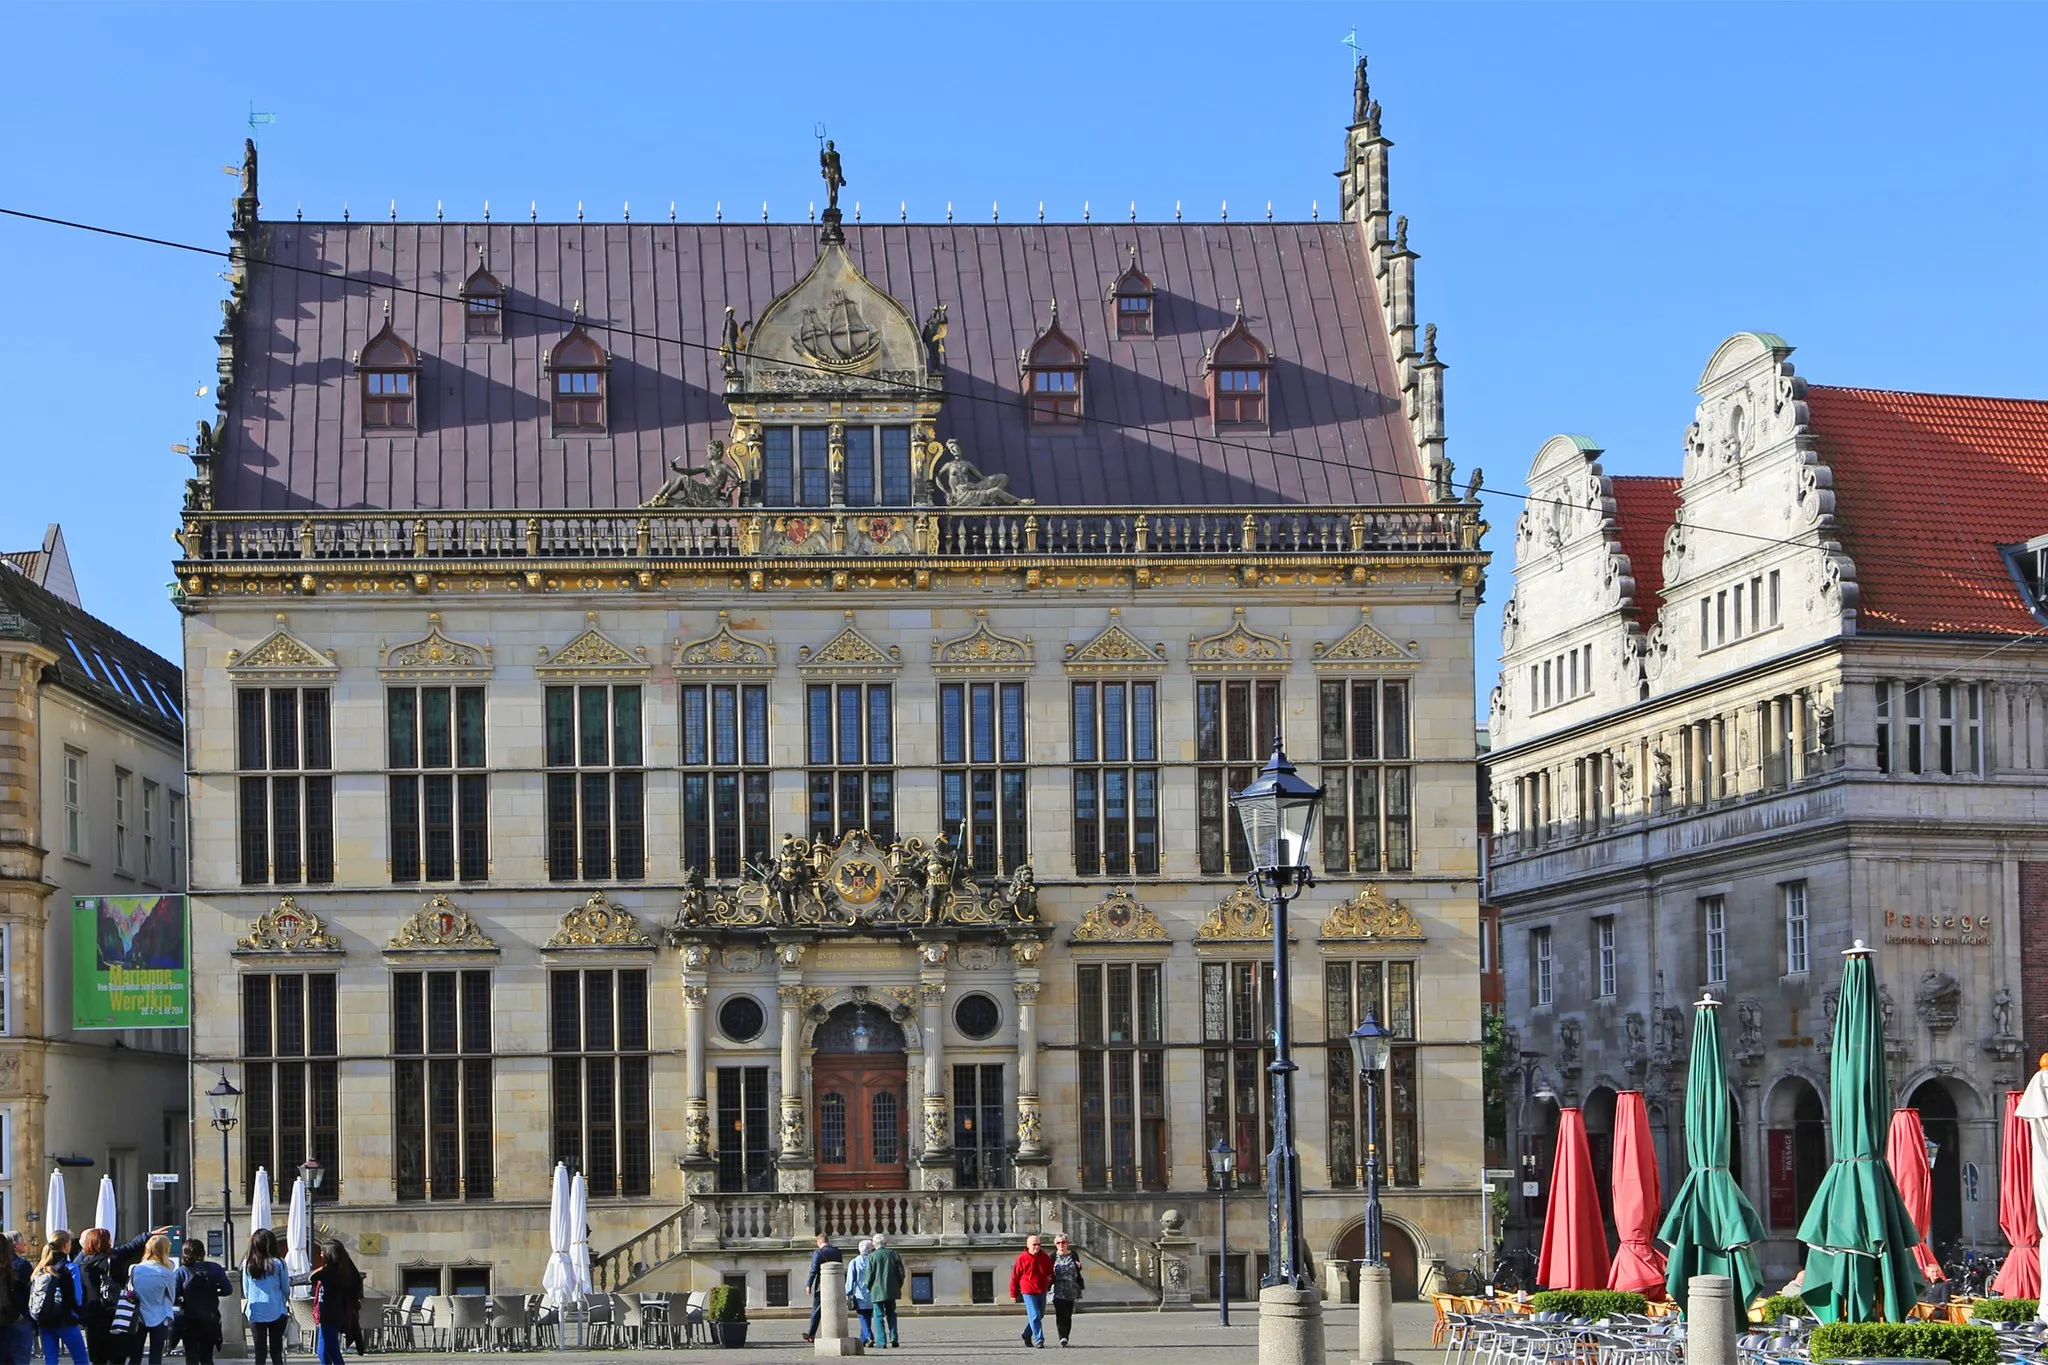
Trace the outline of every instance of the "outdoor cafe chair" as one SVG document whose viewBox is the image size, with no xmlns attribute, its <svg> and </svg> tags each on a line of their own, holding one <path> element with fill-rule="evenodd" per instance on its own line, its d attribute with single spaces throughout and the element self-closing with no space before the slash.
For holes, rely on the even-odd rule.
<svg viewBox="0 0 2048 1365">
<path fill-rule="evenodd" d="M 448 1296 L 448 1315 L 449 1350 L 463 1350 L 466 1343 L 481 1349 L 489 1344 L 488 1298 L 480 1295 L 459 1294 Z"/>
<path fill-rule="evenodd" d="M 680 1303 L 675 1301 L 682 1296 L 671 1296 L 671 1307 L 672 1331 L 676 1325 L 682 1328 L 686 1345 L 695 1345 L 701 1331 L 708 1345 L 710 1337 L 708 1318 L 709 1291 L 698 1291 L 688 1295 L 686 1300 Z"/>
<path fill-rule="evenodd" d="M 532 1343 L 532 1315 L 529 1309 L 527 1297 L 523 1295 L 500 1295 L 491 1297 L 491 1334 L 494 1345 L 501 1349 L 531 1348 Z"/>
</svg>

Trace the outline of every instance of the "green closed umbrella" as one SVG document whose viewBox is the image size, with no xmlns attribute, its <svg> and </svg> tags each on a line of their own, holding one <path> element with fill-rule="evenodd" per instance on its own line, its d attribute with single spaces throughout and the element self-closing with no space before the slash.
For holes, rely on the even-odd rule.
<svg viewBox="0 0 2048 1365">
<path fill-rule="evenodd" d="M 1811 1309 L 1822 1322 L 1904 1321 L 1925 1284 L 1911 1251 L 1921 1240 L 1905 1207 L 1885 1155 L 1890 1098 L 1882 1021 L 1868 948 L 1858 939 L 1846 956 L 1830 1058 L 1831 1134 L 1834 1158 L 1800 1225 L 1798 1237 L 1808 1248 L 1802 1294 Z"/>
<path fill-rule="evenodd" d="M 1738 1303 L 1747 1306 L 1755 1297 L 1762 1282 L 1752 1246 L 1765 1236 L 1761 1221 L 1729 1171 L 1730 1113 L 1717 1013 L 1720 1004 L 1709 996 L 1698 1002 L 1693 1029 L 1686 1090 L 1685 1137 L 1689 1169 L 1657 1237 L 1669 1247 L 1665 1283 L 1669 1296 L 1685 1307 L 1691 1275 L 1722 1274 L 1732 1279 Z"/>
</svg>

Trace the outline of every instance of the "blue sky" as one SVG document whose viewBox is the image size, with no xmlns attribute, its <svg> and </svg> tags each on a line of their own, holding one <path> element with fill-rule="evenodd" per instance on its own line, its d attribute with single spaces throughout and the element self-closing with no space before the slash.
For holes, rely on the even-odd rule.
<svg viewBox="0 0 2048 1365">
<path fill-rule="evenodd" d="M 1305 214 L 1313 198 L 1330 214 L 1350 96 L 1348 30 L 1357 29 L 1394 142 L 1392 194 L 1420 254 L 1419 315 L 1440 325 L 1452 457 L 1512 490 L 1548 434 L 1581 430 L 1607 446 L 1611 473 L 1675 473 L 1699 368 L 1723 336 L 1752 327 L 1787 336 L 1802 374 L 1832 383 L 2048 397 L 2048 196 L 2040 166 L 2048 135 L 2048 8 L 2021 6 L 1039 4 L 1024 6 L 335 6 L 15 5 L 1 68 L 16 121 L 0 205 L 221 247 L 248 110 L 275 113 L 261 133 L 265 216 L 399 213 L 522 216 L 535 199 L 545 217 L 667 214 L 802 216 L 818 194 L 813 126 L 825 121 L 846 157 L 849 201 L 920 217 L 1036 214 L 1172 214 Z M 32 546 L 50 519 L 64 522 L 88 608 L 174 658 L 179 632 L 164 590 L 187 461 L 169 450 L 210 414 L 221 262 L 0 218 L 8 306 L 0 357 L 26 415 L 8 433 L 0 546 Z M 1496 566 L 1479 631 L 1483 712 L 1520 503 L 1490 498 Z"/>
</svg>

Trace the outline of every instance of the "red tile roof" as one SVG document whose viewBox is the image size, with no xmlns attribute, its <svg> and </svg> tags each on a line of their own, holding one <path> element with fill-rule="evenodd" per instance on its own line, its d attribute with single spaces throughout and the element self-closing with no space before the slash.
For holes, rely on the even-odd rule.
<svg viewBox="0 0 2048 1365">
<path fill-rule="evenodd" d="M 678 454 L 695 464 L 730 425 L 715 347 L 727 304 L 749 320 L 798 280 L 817 256 L 818 228 L 800 224 L 520 224 L 267 222 L 237 337 L 236 376 L 215 493 L 219 509 L 632 508 L 658 487 Z M 1251 502 L 1402 504 L 1427 498 L 1360 227 L 1349 222 L 1200 224 L 848 224 L 844 232 L 854 263 L 919 319 L 941 302 L 951 315 L 940 438 L 956 438 L 983 473 L 1008 475 L 1010 490 L 1048 503 L 1145 505 Z M 608 437 L 550 439 L 541 353 L 568 330 L 575 301 L 611 351 Z M 1273 351 L 1271 430 L 1212 440 L 1202 362 L 1241 300 L 1252 328 Z M 1086 409 L 1092 420 L 1070 435 L 1028 427 L 1019 394 L 1018 354 L 1040 330 L 1054 298 L 1070 335 L 1089 351 Z M 395 331 L 420 352 L 418 435 L 365 437 L 354 418 L 351 357 L 381 325 L 388 297 Z M 466 344 L 457 292 L 482 246 L 509 299 L 504 342 Z M 1157 292 L 1155 337 L 1114 339 L 1104 298 L 1133 246 Z"/>
<path fill-rule="evenodd" d="M 1610 481 L 1616 507 L 1617 536 L 1623 553 L 1628 556 L 1635 585 L 1634 604 L 1636 618 L 1645 631 L 1656 621 L 1662 602 L 1662 559 L 1665 538 L 1679 506 L 1682 479 L 1676 477 L 1615 476 Z"/>
<path fill-rule="evenodd" d="M 1855 563 L 1859 594 L 1858 631 L 2011 635 L 2043 630 L 2016 583 L 2000 549 L 2048 533 L 2048 402 L 1809 385 L 1806 398 L 1820 454 L 1831 468 L 1841 542 Z"/>
</svg>

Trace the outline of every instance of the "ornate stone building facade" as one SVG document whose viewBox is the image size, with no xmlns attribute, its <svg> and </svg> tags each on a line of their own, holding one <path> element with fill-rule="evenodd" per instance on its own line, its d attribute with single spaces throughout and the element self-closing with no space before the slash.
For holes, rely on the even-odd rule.
<svg viewBox="0 0 2048 1365">
<path fill-rule="evenodd" d="M 987 1293 L 1024 1232 L 1064 1225 L 1103 1265 L 1101 1298 L 1205 1293 L 1216 1250 L 1207 1150 L 1226 1136 L 1241 1153 L 1237 1264 L 1261 1227 L 1270 920 L 1244 889 L 1244 852 L 1225 801 L 1280 738 L 1331 790 L 1321 887 L 1297 906 L 1293 934 L 1310 1244 L 1320 1262 L 1358 1240 L 1361 1100 L 1341 1039 L 1369 1008 L 1402 1035 L 1387 1089 L 1388 1222 L 1409 1274 L 1477 1247 L 1480 1109 L 1470 623 L 1485 571 L 1477 504 L 1451 493 L 1433 341 L 1417 343 L 1410 253 L 1387 213 L 1384 138 L 1361 73 L 1339 219 L 1311 223 L 853 225 L 830 203 L 820 225 L 320 224 L 261 220 L 252 151 L 233 232 L 243 257 L 222 335 L 222 425 L 201 431 L 178 563 L 193 700 L 197 944 L 208 961 L 193 1086 L 225 1069 L 248 1093 L 233 1185 L 314 1155 L 330 1170 L 319 1219 L 351 1241 L 377 1282 L 530 1288 L 545 1256 L 547 1174 L 562 1159 L 589 1177 L 600 1281 L 655 1289 L 748 1276 L 756 1305 L 798 1296 L 811 1232 L 894 1234 L 921 1294 L 956 1303 Z"/>
<path fill-rule="evenodd" d="M 1491 774 L 1495 830 L 1489 897 L 1503 912 L 1512 1136 L 1528 1169 L 1545 1178 L 1556 1111 L 1539 1094 L 1584 1107 L 1601 1169 L 1615 1090 L 1645 1091 L 1669 1190 L 1683 1174 L 1683 1083 L 1692 1005 L 1706 990 L 1723 1002 L 1740 1177 L 1773 1236 L 1764 1260 L 1772 1276 L 1795 1268 L 1794 1230 L 1828 1160 L 1826 1066 L 1842 950 L 1860 938 L 1876 947 L 1895 1103 L 1917 1107 L 1941 1152 L 1934 1169 L 1937 1241 L 1996 1237 L 1997 1125 L 2042 1011 L 2020 970 L 2043 902 L 2034 884 L 2048 841 L 2037 807 L 2044 780 L 2039 537 L 2048 518 L 2048 403 L 1823 387 L 1798 376 L 1780 337 L 1741 333 L 1709 359 L 1680 478 L 1612 477 L 1586 437 L 1555 437 L 1536 454 L 1516 544 L 1516 591 L 1505 611 L 1502 681 L 1493 698 Z"/>
</svg>

